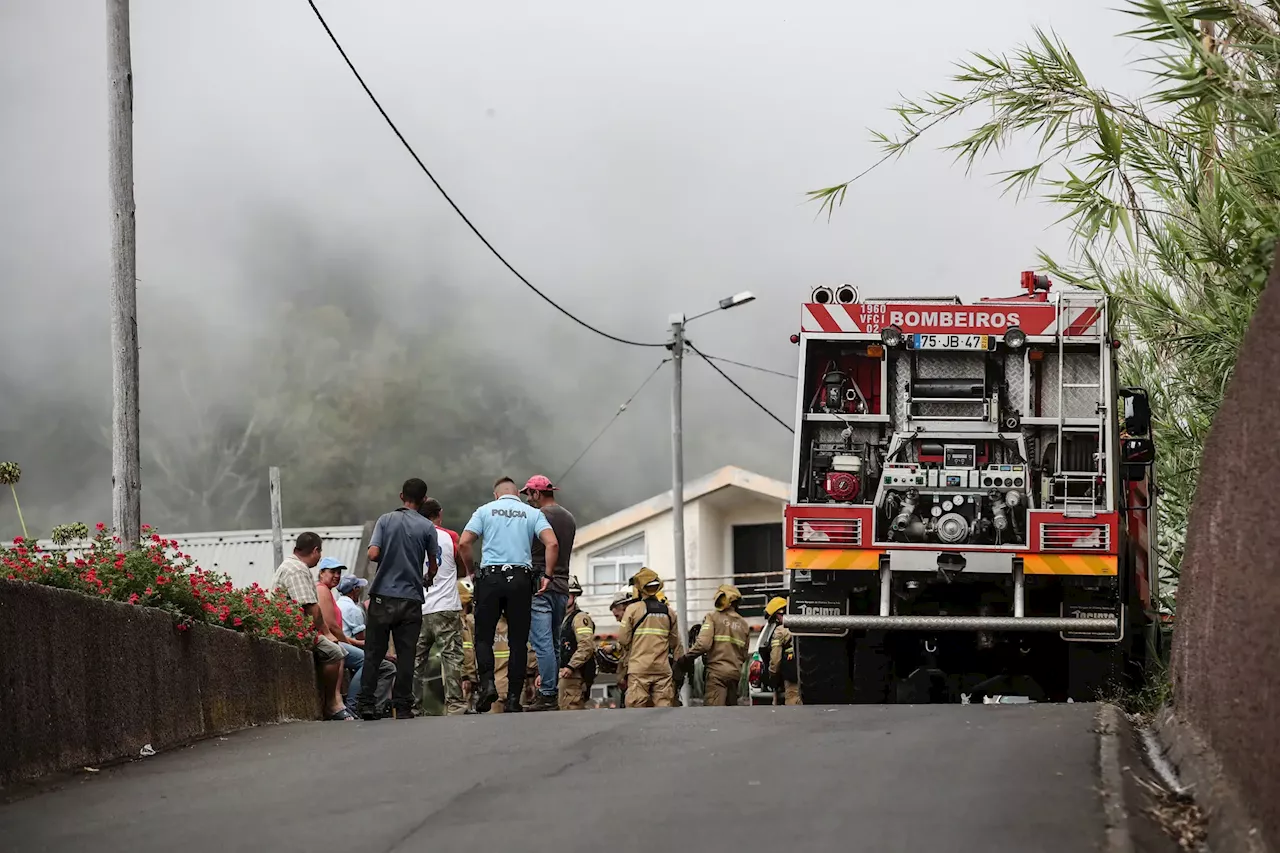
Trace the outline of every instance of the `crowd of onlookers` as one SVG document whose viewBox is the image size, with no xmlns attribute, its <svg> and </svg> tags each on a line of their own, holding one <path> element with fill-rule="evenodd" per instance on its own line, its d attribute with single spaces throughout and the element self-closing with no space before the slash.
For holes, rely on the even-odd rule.
<svg viewBox="0 0 1280 853">
<path fill-rule="evenodd" d="M 658 574 L 644 567 L 609 606 L 620 626 L 617 639 L 598 640 L 592 617 L 577 605 L 583 590 L 568 569 L 577 525 L 572 514 L 557 502 L 555 485 L 539 474 L 518 489 L 509 477 L 494 484 L 494 500 L 476 509 L 460 534 L 443 526 L 441 503 L 427 496 L 426 482 L 414 477 L 401 486 L 401 506 L 377 519 L 366 554 L 375 571 L 370 581 L 323 553 L 323 540 L 313 532 L 302 533 L 275 573 L 273 584 L 304 609 L 315 629 L 314 649 L 326 719 L 407 719 L 422 713 L 466 714 L 578 709 L 603 706 L 668 707 L 680 704 L 680 689 L 696 658 L 703 658 L 704 705 L 738 705 L 751 631 L 738 609 L 742 596 L 734 586 L 719 587 L 714 609 L 690 635 L 687 652 Z M 773 675 L 779 704 L 800 704 L 792 639 L 781 623 L 786 602 L 780 598 L 769 602 L 760 651 L 765 671 Z M 619 696 L 592 701 L 591 690 L 598 672 L 616 672 Z M 439 660 L 439 691 L 431 670 Z"/>
</svg>

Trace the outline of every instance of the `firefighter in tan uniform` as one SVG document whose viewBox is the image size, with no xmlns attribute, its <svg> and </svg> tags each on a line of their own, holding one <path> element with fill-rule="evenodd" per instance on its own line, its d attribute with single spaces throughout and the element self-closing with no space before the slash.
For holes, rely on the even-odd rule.
<svg viewBox="0 0 1280 853">
<path fill-rule="evenodd" d="M 762 652 L 762 659 L 767 659 L 767 667 L 776 696 L 781 686 L 785 705 L 802 705 L 799 687 L 794 644 L 791 632 L 783 625 L 785 609 L 788 603 L 787 598 L 775 597 L 766 604 L 765 613 L 770 623 L 772 630 L 767 649 Z"/>
<path fill-rule="evenodd" d="M 734 706 L 738 704 L 741 678 L 748 653 L 750 627 L 737 608 L 742 596 L 736 587 L 727 584 L 719 586 L 714 601 L 715 610 L 705 616 L 696 641 L 683 661 L 687 668 L 699 656 L 705 656 L 704 706 Z"/>
<path fill-rule="evenodd" d="M 655 597 L 662 588 L 662 582 L 656 573 L 645 567 L 631 579 L 641 598 L 627 607 L 620 625 L 619 642 L 623 656 L 618 668 L 619 680 L 625 684 L 626 708 L 651 707 L 673 707 L 675 702 L 673 677 L 669 656 L 674 653 L 679 656 L 683 648 L 676 619 L 665 604 Z"/>
<path fill-rule="evenodd" d="M 578 608 L 577 601 L 583 590 L 574 576 L 570 581 L 566 615 L 559 629 L 559 653 L 561 668 L 558 683 L 558 710 L 585 710 L 586 700 L 595 678 L 596 658 L 595 625 L 589 614 Z"/>
<path fill-rule="evenodd" d="M 474 617 L 472 613 L 472 592 L 468 585 L 459 580 L 457 587 L 463 610 L 462 646 L 463 652 L 462 685 L 464 699 L 468 704 L 467 714 L 474 714 L 474 704 L 470 701 L 474 691 L 473 688 L 477 678 L 477 671 L 474 644 Z"/>
<path fill-rule="evenodd" d="M 504 614 L 499 619 L 495 631 L 494 646 L 495 668 L 495 681 L 500 696 L 506 696 L 509 685 L 508 672 L 510 657 L 510 652 L 508 640 L 508 625 Z M 503 703 L 494 702 L 488 713 L 495 714 L 504 712 Z"/>
</svg>

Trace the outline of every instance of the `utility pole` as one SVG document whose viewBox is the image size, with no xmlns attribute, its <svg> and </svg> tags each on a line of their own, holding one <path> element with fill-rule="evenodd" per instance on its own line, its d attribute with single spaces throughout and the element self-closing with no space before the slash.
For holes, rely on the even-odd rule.
<svg viewBox="0 0 1280 853">
<path fill-rule="evenodd" d="M 676 602 L 676 617 L 681 638 L 686 637 L 688 607 L 685 552 L 683 488 L 684 489 L 682 424 L 682 366 L 685 318 L 684 314 L 671 314 L 670 318 L 672 338 L 669 345 L 672 355 L 674 371 L 672 406 L 672 438 L 673 442 L 672 469 L 673 474 L 672 507 L 673 540 L 675 564 Z M 690 688 L 687 678 L 682 691 L 682 700 L 687 708 Z"/>
<path fill-rule="evenodd" d="M 283 561 L 282 502 L 280 478 L 280 471 L 279 467 L 271 466 L 269 470 L 269 489 L 274 567 L 279 567 Z"/>
<path fill-rule="evenodd" d="M 687 322 L 721 310 L 725 310 L 754 301 L 755 297 L 750 291 L 744 291 L 719 301 L 717 307 L 688 318 L 682 313 L 670 314 L 671 340 L 666 347 L 671 351 L 674 370 L 672 405 L 672 436 L 673 444 L 672 465 L 673 477 L 672 500 L 676 595 L 676 622 L 682 640 L 687 639 L 688 618 L 689 612 L 687 588 L 683 493 L 684 489 L 682 405 L 682 363 L 685 345 L 685 330 Z M 682 704 L 688 708 L 691 696 L 691 680 L 686 678 L 681 693 Z"/>
<path fill-rule="evenodd" d="M 136 242 L 132 142 L 133 106 L 129 13 L 129 0 L 107 0 L 107 25 L 109 92 L 108 128 L 109 154 L 108 163 L 112 210 L 111 241 L 112 260 L 111 323 L 113 412 L 112 421 L 112 529 L 127 549 L 136 548 L 140 541 L 141 509 L 139 410 L 139 355 L 137 329 Z"/>
</svg>

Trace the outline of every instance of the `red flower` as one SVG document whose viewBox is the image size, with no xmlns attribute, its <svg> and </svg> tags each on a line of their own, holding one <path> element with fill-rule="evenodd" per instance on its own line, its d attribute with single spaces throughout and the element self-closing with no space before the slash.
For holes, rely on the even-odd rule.
<svg viewBox="0 0 1280 853">
<path fill-rule="evenodd" d="M 233 621 L 233 625 L 237 627 L 242 626 L 243 622 L 242 618 L 236 617 Z"/>
</svg>

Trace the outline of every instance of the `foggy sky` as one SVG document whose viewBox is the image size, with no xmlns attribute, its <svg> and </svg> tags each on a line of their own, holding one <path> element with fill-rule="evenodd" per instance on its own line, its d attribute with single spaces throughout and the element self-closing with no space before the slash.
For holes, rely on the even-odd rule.
<svg viewBox="0 0 1280 853">
<path fill-rule="evenodd" d="M 975 6 L 928 0 L 907 4 L 717 2 L 432 4 L 404 0 L 326 0 L 321 7 L 358 67 L 439 179 L 485 233 L 526 276 L 588 321 L 627 337 L 663 341 L 670 312 L 700 313 L 725 295 L 750 288 L 758 302 L 692 323 L 689 337 L 708 353 L 794 371 L 798 304 L 814 284 L 853 281 L 869 294 L 1011 292 L 1039 249 L 1062 252 L 1067 238 L 1052 208 L 1000 197 L 992 165 L 969 175 L 927 145 L 865 178 L 830 224 L 804 201 L 804 191 L 847 179 L 880 156 L 866 128 L 893 129 L 889 108 L 899 97 L 942 86 L 952 62 L 971 50 L 1007 50 L 1030 36 L 1032 24 L 1058 29 L 1096 83 L 1132 80 L 1115 34 L 1128 24 L 1104 2 L 989 0 Z M 428 328 L 460 321 L 439 307 L 456 297 L 471 306 L 472 346 L 495 371 L 513 372 L 554 413 L 557 434 L 541 472 L 558 476 L 664 353 L 618 346 L 574 326 L 530 293 L 492 258 L 445 205 L 368 103 L 303 0 L 134 0 L 135 158 L 143 414 L 166 425 L 162 363 L 211 375 L 201 393 L 233 405 L 239 401 L 235 370 L 218 371 L 217 359 L 264 331 L 263 296 L 322 275 L 333 264 L 360 265 L 380 286 L 367 295 L 371 317 Z M 5 321 L 0 339 L 0 389 L 36 389 L 59 418 L 103 411 L 109 397 L 105 32 L 103 3 L 86 0 L 5 0 L 0 5 L 0 280 Z M 787 479 L 791 437 L 698 362 L 686 365 L 686 472 L 691 478 L 728 463 Z M 618 507 L 669 487 L 669 369 L 650 386 L 565 483 L 569 506 L 575 481 L 601 483 Z M 109 515 L 111 454 L 105 438 L 88 471 L 67 471 L 57 458 L 22 459 L 24 487 L 92 520 Z M 791 421 L 796 388 L 785 379 L 724 367 L 784 420 Z M 0 459 L 15 453 L 13 393 L 0 407 Z M 0 534 L 18 530 L 11 504 L 0 497 Z"/>
</svg>

